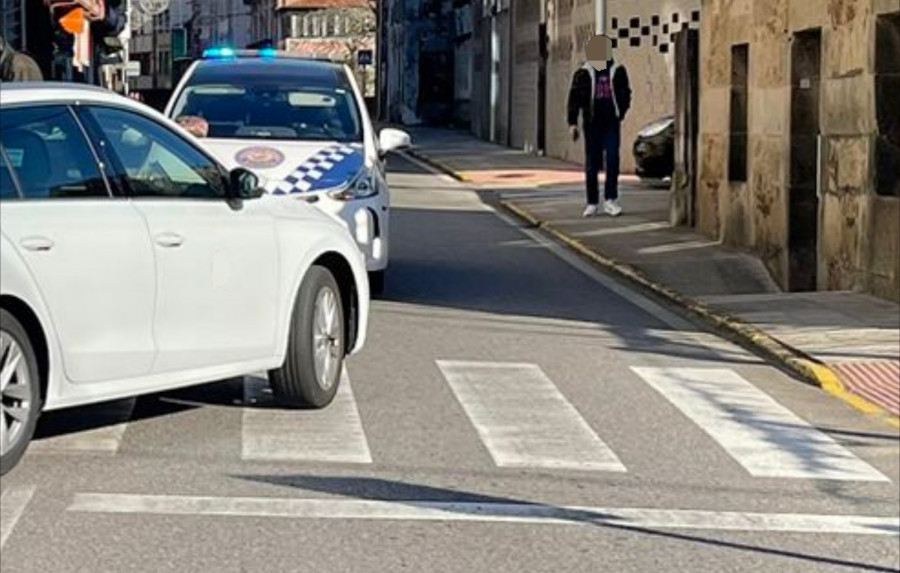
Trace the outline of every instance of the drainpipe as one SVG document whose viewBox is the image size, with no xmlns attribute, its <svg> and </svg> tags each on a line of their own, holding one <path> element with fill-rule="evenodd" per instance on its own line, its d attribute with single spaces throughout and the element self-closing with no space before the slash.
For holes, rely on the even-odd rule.
<svg viewBox="0 0 900 573">
<path fill-rule="evenodd" d="M 513 96 L 514 76 L 514 66 L 513 62 L 515 54 L 515 50 L 514 43 L 515 39 L 514 30 L 515 25 L 514 14 L 514 0 L 507 0 L 508 5 L 507 9 L 508 25 L 508 43 L 507 66 L 508 71 L 506 88 L 507 94 L 507 124 L 506 143 L 507 147 L 512 147 Z"/>
<path fill-rule="evenodd" d="M 490 81 L 489 136 L 491 142 L 497 143 L 497 116 L 499 73 L 499 61 L 498 57 L 499 47 L 499 42 L 497 26 L 497 4 L 498 0 L 494 0 L 491 4 L 490 25 Z"/>
<path fill-rule="evenodd" d="M 595 27 L 597 34 L 606 34 L 606 0 L 594 0 L 595 6 Z"/>
</svg>

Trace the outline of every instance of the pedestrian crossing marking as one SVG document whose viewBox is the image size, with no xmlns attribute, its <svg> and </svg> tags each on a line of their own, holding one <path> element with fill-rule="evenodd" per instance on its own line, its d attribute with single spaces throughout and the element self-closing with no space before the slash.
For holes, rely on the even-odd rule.
<svg viewBox="0 0 900 573">
<path fill-rule="evenodd" d="M 502 467 L 560 469 L 625 472 L 626 468 L 611 449 L 599 438 L 576 409 L 560 392 L 551 380 L 534 364 L 446 361 L 437 361 L 438 366 L 497 466 Z"/>
<path fill-rule="evenodd" d="M 714 440 L 754 477 L 876 481 L 890 481 L 887 477 L 857 457 L 830 437 L 794 414 L 732 370 L 717 368 L 657 368 L 633 367 L 636 373 Z"/>
<path fill-rule="evenodd" d="M 269 461 L 297 461 L 372 464 L 372 458 L 346 370 L 344 370 L 334 401 L 325 409 L 315 411 L 278 409 L 266 378 L 261 376 L 247 376 L 244 383 L 245 401 L 242 418 L 242 458 L 246 460 Z"/>
<path fill-rule="evenodd" d="M 727 512 L 703 510 L 562 506 L 517 502 L 476 502 L 403 500 L 321 499 L 114 494 L 104 493 L 78 493 L 66 510 L 72 512 L 111 514 L 273 518 L 286 519 L 305 519 L 461 522 L 545 525 L 577 525 L 608 526 L 623 529 L 675 529 L 897 536 L 900 532 L 900 518 L 889 516 L 834 515 L 781 513 Z"/>
<path fill-rule="evenodd" d="M 17 523 L 34 494 L 36 488 L 33 486 L 14 486 L 4 489 L 0 497 L 0 548 L 2 548 L 11 534 Z"/>
<path fill-rule="evenodd" d="M 725 368 L 635 368 L 635 372 L 708 436 L 753 477 L 890 482 L 889 478 L 827 435 L 792 413 L 732 370 Z M 496 467 L 626 472 L 627 468 L 537 365 L 495 362 L 440 361 L 436 363 Z M 335 401 L 323 411 L 280 410 L 275 402 L 264 374 L 244 379 L 240 437 L 241 457 L 246 460 L 369 464 L 374 463 L 348 375 L 344 371 Z M 75 419 L 90 416 L 93 428 L 34 440 L 28 454 L 88 453 L 115 454 L 123 441 L 136 401 L 126 400 L 72 411 L 72 423 L 60 417 L 50 425 L 85 427 Z"/>
</svg>

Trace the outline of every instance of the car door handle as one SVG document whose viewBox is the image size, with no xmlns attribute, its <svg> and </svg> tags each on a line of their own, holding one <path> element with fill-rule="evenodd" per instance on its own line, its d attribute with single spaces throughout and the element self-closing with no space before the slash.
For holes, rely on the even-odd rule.
<svg viewBox="0 0 900 573">
<path fill-rule="evenodd" d="M 157 244 L 163 247 L 172 248 L 181 246 L 184 241 L 183 237 L 175 233 L 167 232 L 156 235 L 155 239 Z"/>
<path fill-rule="evenodd" d="M 20 243 L 23 248 L 30 251 L 41 252 L 49 251 L 54 247 L 54 243 L 50 238 L 37 236 L 39 237 L 26 237 L 21 240 Z"/>
</svg>

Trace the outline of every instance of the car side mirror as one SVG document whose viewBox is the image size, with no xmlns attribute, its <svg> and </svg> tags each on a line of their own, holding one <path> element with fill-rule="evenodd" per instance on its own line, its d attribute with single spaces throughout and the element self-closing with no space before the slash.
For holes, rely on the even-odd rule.
<svg viewBox="0 0 900 573">
<path fill-rule="evenodd" d="M 390 128 L 384 128 L 379 135 L 379 144 L 381 155 L 383 156 L 390 152 L 405 149 L 411 146 L 411 138 L 409 134 L 401 130 Z"/>
<path fill-rule="evenodd" d="M 264 190 L 259 186 L 259 178 L 254 174 L 248 170 L 243 168 L 236 168 L 229 173 L 229 180 L 230 194 L 231 198 L 250 199 L 258 198 L 264 194 Z"/>
</svg>

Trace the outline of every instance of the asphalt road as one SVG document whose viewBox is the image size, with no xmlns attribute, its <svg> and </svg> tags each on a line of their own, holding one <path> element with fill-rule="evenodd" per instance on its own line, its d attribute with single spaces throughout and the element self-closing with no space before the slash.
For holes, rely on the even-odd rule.
<svg viewBox="0 0 900 573">
<path fill-rule="evenodd" d="M 261 572 L 460 573 L 713 571 L 895 571 L 899 568 L 900 438 L 897 432 L 790 378 L 736 347 L 695 327 L 492 211 L 474 193 L 399 156 L 390 160 L 394 207 L 391 266 L 385 299 L 374 304 L 368 348 L 348 362 L 346 382 L 335 404 L 321 412 L 282 411 L 272 404 L 263 381 L 250 377 L 177 392 L 49 414 L 40 422 L 39 437 L 21 465 L 1 482 L 0 568 L 4 572 Z"/>
</svg>

